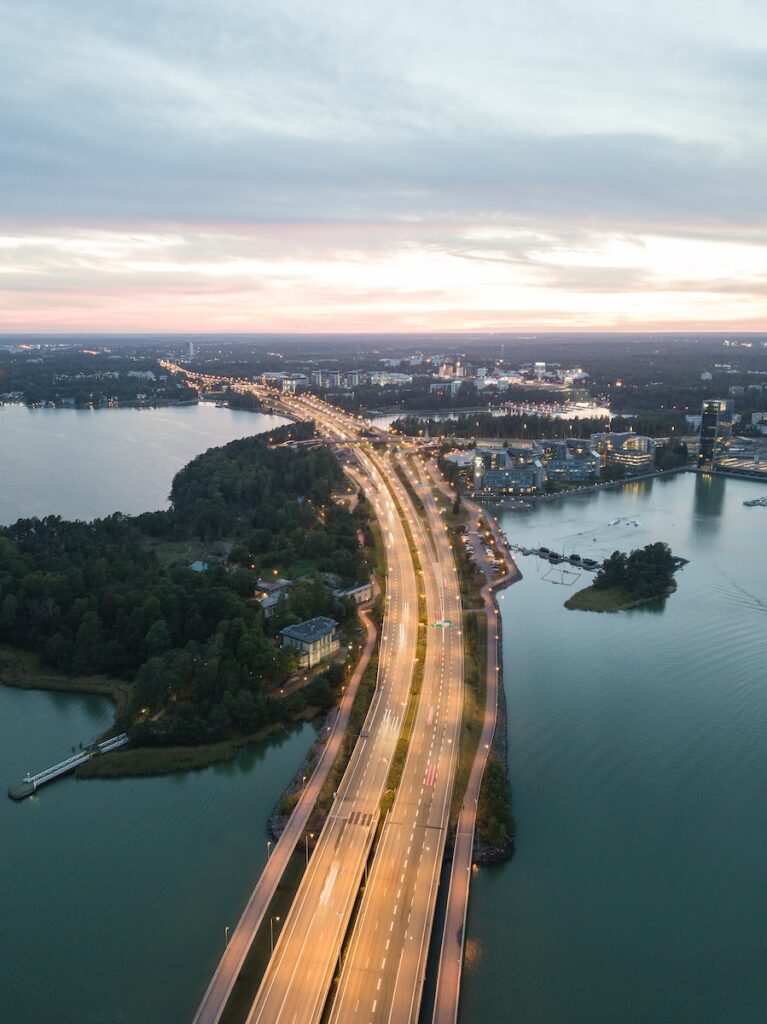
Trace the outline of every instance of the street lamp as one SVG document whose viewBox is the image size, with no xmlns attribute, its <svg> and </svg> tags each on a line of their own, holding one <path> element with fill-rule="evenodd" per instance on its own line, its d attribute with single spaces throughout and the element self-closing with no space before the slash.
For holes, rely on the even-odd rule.
<svg viewBox="0 0 767 1024">
<path fill-rule="evenodd" d="M 308 867 L 309 852 L 308 849 L 308 842 L 310 838 L 313 839 L 315 835 L 312 833 L 305 833 L 305 847 L 306 863 L 306 867 Z"/>
<path fill-rule="evenodd" d="M 267 862 L 270 858 L 271 852 L 272 841 L 267 841 Z"/>
<path fill-rule="evenodd" d="M 279 923 L 281 917 L 275 916 L 270 919 L 270 935 L 271 953 L 273 956 L 274 948 L 274 923 L 275 921 Z"/>
<path fill-rule="evenodd" d="M 225 926 L 225 948 L 228 946 L 229 936 L 229 925 Z"/>
</svg>

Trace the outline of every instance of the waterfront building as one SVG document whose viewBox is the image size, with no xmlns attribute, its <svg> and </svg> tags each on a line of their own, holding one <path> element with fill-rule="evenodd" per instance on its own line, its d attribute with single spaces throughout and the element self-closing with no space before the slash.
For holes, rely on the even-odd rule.
<svg viewBox="0 0 767 1024">
<path fill-rule="evenodd" d="M 541 490 L 545 481 L 545 471 L 541 462 L 529 449 L 524 456 L 513 455 L 506 448 L 475 449 L 472 465 L 474 490 L 476 494 L 530 494 Z"/>
<path fill-rule="evenodd" d="M 286 627 L 281 630 L 282 643 L 283 647 L 291 647 L 298 651 L 300 668 L 309 668 L 330 657 L 339 650 L 340 642 L 336 631 L 338 623 L 331 618 L 319 616 L 295 625 Z"/>
<path fill-rule="evenodd" d="M 698 468 L 712 470 L 727 456 L 732 438 L 733 416 L 734 405 L 732 400 L 714 399 L 704 401 L 702 407 L 698 461 Z"/>
<path fill-rule="evenodd" d="M 650 437 L 629 432 L 621 433 L 602 432 L 590 435 L 592 448 L 601 456 L 603 466 L 621 466 L 628 476 L 651 471 L 654 465 L 656 442 Z"/>
<path fill-rule="evenodd" d="M 533 442 L 529 452 L 542 462 L 546 472 L 546 479 L 559 482 L 582 481 L 598 478 L 601 470 L 601 458 L 598 452 L 593 450 L 590 441 L 582 439 L 569 439 L 541 439 Z M 510 453 L 516 453 L 517 448 L 509 448 Z"/>
</svg>

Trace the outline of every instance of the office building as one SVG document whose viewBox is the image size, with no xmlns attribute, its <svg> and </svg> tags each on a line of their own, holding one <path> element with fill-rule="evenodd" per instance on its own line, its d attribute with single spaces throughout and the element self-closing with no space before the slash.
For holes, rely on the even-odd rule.
<svg viewBox="0 0 767 1024">
<path fill-rule="evenodd" d="M 732 438 L 733 416 L 733 400 L 704 400 L 702 407 L 698 461 L 698 468 L 709 470 L 715 469 L 720 462 L 727 456 Z"/>
<path fill-rule="evenodd" d="M 656 442 L 650 437 L 629 432 L 621 433 L 604 432 L 591 435 L 591 446 L 601 457 L 603 466 L 621 466 L 629 476 L 651 471 L 654 465 Z"/>
</svg>

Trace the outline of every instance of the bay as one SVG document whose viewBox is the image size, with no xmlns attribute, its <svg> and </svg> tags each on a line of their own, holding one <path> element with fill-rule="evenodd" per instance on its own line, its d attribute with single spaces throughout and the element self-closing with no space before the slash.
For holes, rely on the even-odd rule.
<svg viewBox="0 0 767 1024">
<path fill-rule="evenodd" d="M 223 948 L 226 927 L 233 928 L 267 857 L 266 819 L 316 736 L 314 725 L 306 724 L 242 752 L 235 762 L 194 772 L 149 779 L 91 780 L 61 779 L 20 804 L 0 797 L 0 1022 L 7 1024 L 174 1024 L 191 1019 Z M 117 410 L 86 412 L 31 410 L 7 406 L 0 409 L 0 521 L 51 513 L 87 519 L 114 511 L 137 512 L 165 506 L 173 473 L 202 450 L 276 426 L 280 419 L 204 406 L 147 411 Z M 112 703 L 100 697 L 0 688 L 0 779 L 5 786 L 19 781 L 24 773 L 51 765 L 111 726 Z"/>
<path fill-rule="evenodd" d="M 518 828 L 516 856 L 507 866 L 478 872 L 472 889 L 461 1022 L 493 1020 L 533 1024 L 691 1024 L 757 1021 L 767 1016 L 767 757 L 767 516 L 764 509 L 745 508 L 742 501 L 762 493 L 756 483 L 685 474 L 536 507 L 528 514 L 505 513 L 501 521 L 510 541 L 599 557 L 661 539 L 690 561 L 678 576 L 678 591 L 666 601 L 610 616 L 565 610 L 570 578 L 533 558 L 519 557 L 524 579 L 501 595 L 505 684 L 509 714 L 509 760 Z"/>
<path fill-rule="evenodd" d="M 119 511 L 129 515 L 166 508 L 173 475 L 199 453 L 241 437 L 267 431 L 288 421 L 280 417 L 202 404 L 146 410 L 127 409 L 85 410 L 32 409 L 17 405 L 0 406 L 0 524 L 7 524 L 21 517 L 57 514 L 70 519 L 92 519 Z"/>
</svg>

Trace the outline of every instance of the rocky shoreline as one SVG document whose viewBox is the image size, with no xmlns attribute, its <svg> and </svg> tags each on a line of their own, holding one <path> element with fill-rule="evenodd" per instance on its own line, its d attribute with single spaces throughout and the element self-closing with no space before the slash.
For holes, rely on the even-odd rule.
<svg viewBox="0 0 767 1024">
<path fill-rule="evenodd" d="M 302 787 L 304 778 L 308 778 L 314 770 L 320 758 L 324 747 L 332 731 L 332 725 L 337 714 L 337 708 L 335 707 L 329 711 L 317 736 L 279 800 L 267 821 L 267 832 L 275 842 L 280 838 L 290 818 L 295 802 Z M 315 805 L 310 821 L 309 826 L 315 834 L 321 829 L 325 816 Z"/>
</svg>

